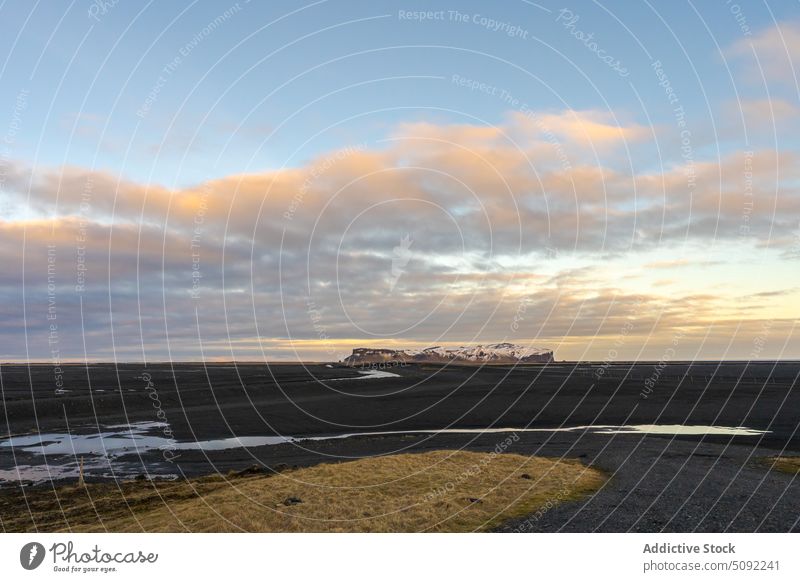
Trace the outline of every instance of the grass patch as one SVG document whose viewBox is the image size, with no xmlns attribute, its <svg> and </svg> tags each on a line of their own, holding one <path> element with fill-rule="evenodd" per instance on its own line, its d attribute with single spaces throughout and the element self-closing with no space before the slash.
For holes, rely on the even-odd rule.
<svg viewBox="0 0 800 582">
<path fill-rule="evenodd" d="M 796 474 L 800 473 L 800 457 L 771 457 L 766 460 L 773 469 L 792 474 Z"/>
<path fill-rule="evenodd" d="M 177 482 L 135 482 L 91 484 L 50 489 L 26 490 L 27 506 L 18 490 L 0 493 L 0 523 L 5 531 L 145 532 L 412 532 L 425 531 L 458 532 L 487 530 L 509 519 L 530 514 L 550 503 L 578 499 L 598 488 L 606 480 L 602 473 L 573 460 L 560 460 L 511 454 L 478 453 L 462 451 L 437 451 L 420 454 L 404 454 L 296 469 L 276 474 L 258 474 L 229 477 L 216 476 Z"/>
</svg>

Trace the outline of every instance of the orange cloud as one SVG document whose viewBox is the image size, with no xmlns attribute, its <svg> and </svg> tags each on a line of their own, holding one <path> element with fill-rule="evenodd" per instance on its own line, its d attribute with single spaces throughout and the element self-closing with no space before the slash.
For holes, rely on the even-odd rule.
<svg viewBox="0 0 800 582">
<path fill-rule="evenodd" d="M 610 144 L 618 145 L 624 142 L 632 142 L 647 138 L 651 134 L 650 130 L 646 127 L 635 124 L 623 125 L 618 124 L 611 113 L 592 111 L 576 111 L 572 110 L 557 114 L 547 114 L 541 116 L 541 127 L 546 128 L 570 142 L 598 147 L 602 147 Z M 525 118 L 525 114 L 516 114 L 515 118 Z"/>
</svg>

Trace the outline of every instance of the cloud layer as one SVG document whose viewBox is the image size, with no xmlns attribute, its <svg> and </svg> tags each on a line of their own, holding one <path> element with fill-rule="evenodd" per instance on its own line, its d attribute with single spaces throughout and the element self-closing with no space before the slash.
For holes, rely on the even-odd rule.
<svg viewBox="0 0 800 582">
<path fill-rule="evenodd" d="M 17 215 L 0 222 L 2 317 L 0 352 L 3 358 L 119 359 L 220 357 L 333 359 L 356 345 L 395 342 L 403 345 L 496 340 L 542 343 L 558 348 L 560 357 L 603 357 L 622 329 L 635 322 L 624 357 L 656 357 L 680 329 L 684 358 L 745 354 L 766 323 L 785 334 L 793 322 L 786 308 L 795 292 L 756 299 L 724 287 L 730 264 L 758 259 L 736 268 L 759 270 L 766 262 L 794 260 L 800 222 L 799 165 L 795 152 L 767 148 L 734 150 L 706 159 L 680 157 L 680 146 L 656 163 L 636 159 L 635 150 L 675 139 L 668 130 L 624 123 L 601 111 L 511 112 L 501 125 L 402 123 L 382 143 L 348 145 L 297 167 L 224 177 L 182 189 L 133 182 L 101 171 L 72 167 L 34 169 L 15 163 L 7 169 L 3 195 Z M 690 264 L 676 288 L 668 271 Z M 741 249 L 742 257 L 726 256 L 726 249 Z M 764 103 L 748 104 L 748 116 Z M 774 344 L 773 356 L 787 348 Z"/>
</svg>

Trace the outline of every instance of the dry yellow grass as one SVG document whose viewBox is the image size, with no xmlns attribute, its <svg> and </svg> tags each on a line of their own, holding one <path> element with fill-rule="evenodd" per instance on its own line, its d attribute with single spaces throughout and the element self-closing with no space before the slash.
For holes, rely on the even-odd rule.
<svg viewBox="0 0 800 582">
<path fill-rule="evenodd" d="M 0 495 L 0 520 L 5 531 L 220 532 L 246 531 L 259 532 L 406 532 L 429 531 L 461 532 L 490 529 L 505 520 L 529 514 L 548 504 L 579 498 L 599 487 L 605 479 L 602 473 L 571 460 L 558 460 L 509 454 L 477 453 L 461 451 L 438 451 L 421 454 L 404 454 L 303 468 L 272 475 L 226 477 L 217 476 L 178 482 L 97 484 L 27 492 L 28 504 L 24 503 L 19 492 Z"/>
<path fill-rule="evenodd" d="M 800 457 L 774 457 L 768 459 L 773 468 L 784 472 L 794 474 L 800 473 Z"/>
</svg>

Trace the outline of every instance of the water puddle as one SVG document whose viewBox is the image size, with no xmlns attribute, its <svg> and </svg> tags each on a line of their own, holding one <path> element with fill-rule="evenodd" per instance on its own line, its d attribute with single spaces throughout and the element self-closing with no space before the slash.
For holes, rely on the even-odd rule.
<svg viewBox="0 0 800 582">
<path fill-rule="evenodd" d="M 688 425 L 592 425 L 556 428 L 507 428 L 419 430 L 357 432 L 316 436 L 250 436 L 183 442 L 161 436 L 146 434 L 151 430 L 164 428 L 165 424 L 157 422 L 146 422 L 127 425 L 108 425 L 105 431 L 91 434 L 47 433 L 11 437 L 0 442 L 0 448 L 15 448 L 24 452 L 45 455 L 67 455 L 72 456 L 91 455 L 111 458 L 168 447 L 174 450 L 193 450 L 214 451 L 275 445 L 308 441 L 337 440 L 358 437 L 385 436 L 412 434 L 475 434 L 584 432 L 596 434 L 647 434 L 680 436 L 684 435 L 699 436 L 712 435 L 735 436 L 760 436 L 770 432 L 743 427 Z"/>
<path fill-rule="evenodd" d="M 600 430 L 593 431 L 602 434 L 638 434 L 672 435 L 677 436 L 686 435 L 695 436 L 713 435 L 734 436 L 758 436 L 767 434 L 771 431 L 758 430 L 745 427 L 703 426 L 701 425 L 627 425 L 629 426 L 611 427 L 593 427 Z"/>
<path fill-rule="evenodd" d="M 0 482 L 27 483 L 36 484 L 65 479 L 77 481 L 81 473 L 80 462 L 74 461 L 61 464 L 54 463 L 34 465 L 23 464 L 11 469 L 0 469 Z M 84 462 L 83 473 L 87 476 L 111 479 L 132 479 L 147 472 L 141 464 L 129 463 L 112 463 L 106 459 L 90 459 Z M 178 474 L 162 471 L 154 471 L 147 477 L 170 480 L 178 479 Z"/>
<path fill-rule="evenodd" d="M 374 369 L 368 369 L 370 370 L 360 371 L 357 372 L 363 376 L 357 377 L 338 378 L 328 379 L 323 379 L 324 382 L 352 380 L 360 380 L 384 378 L 401 377 L 400 375 L 382 370 Z"/>
<path fill-rule="evenodd" d="M 219 451 L 315 441 L 339 440 L 357 437 L 373 437 L 418 434 L 433 435 L 448 434 L 550 433 L 630 434 L 673 436 L 700 436 L 715 435 L 748 437 L 764 435 L 770 431 L 741 427 L 693 425 L 593 425 L 553 428 L 492 428 L 356 432 L 330 435 L 300 436 L 246 436 L 183 442 L 150 433 L 163 430 L 166 425 L 160 422 L 142 422 L 138 423 L 104 426 L 101 431 L 89 434 L 45 433 L 10 437 L 0 441 L 0 450 L 27 456 L 16 468 L 0 469 L 0 482 L 41 482 L 64 478 L 78 478 L 80 471 L 79 464 L 83 461 L 85 475 L 122 478 L 129 478 L 144 472 L 149 473 L 160 463 L 147 463 L 147 470 L 139 459 L 132 463 L 130 455 L 141 455 L 155 450 L 190 451 Z M 41 457 L 42 463 L 34 463 Z"/>
<path fill-rule="evenodd" d="M 59 433 L 45 433 L 11 437 L 0 442 L 0 448 L 14 448 L 30 453 L 45 455 L 61 455 L 78 456 L 87 455 L 113 457 L 159 448 L 174 443 L 171 439 L 147 434 L 152 430 L 164 428 L 165 424 L 160 422 L 143 422 L 129 425 L 111 425 L 104 427 L 104 431 L 91 434 Z"/>
<path fill-rule="evenodd" d="M 308 437 L 298 437 L 293 440 L 326 440 L 368 436 L 378 436 L 412 434 L 485 434 L 508 433 L 538 433 L 585 432 L 595 434 L 646 434 L 679 436 L 684 435 L 698 436 L 711 435 L 746 436 L 758 436 L 771 432 L 743 427 L 708 426 L 702 425 L 586 425 L 582 426 L 553 428 L 492 428 L 424 430 L 366 432 L 359 432 L 328 436 Z"/>
</svg>

